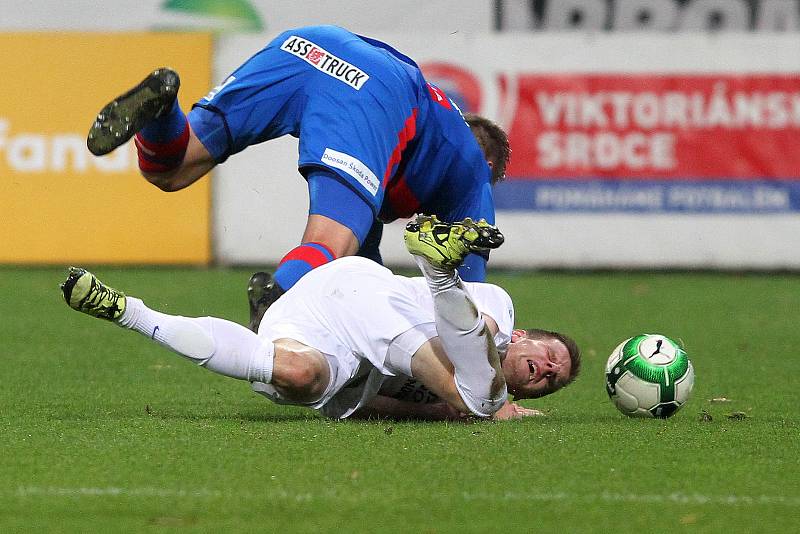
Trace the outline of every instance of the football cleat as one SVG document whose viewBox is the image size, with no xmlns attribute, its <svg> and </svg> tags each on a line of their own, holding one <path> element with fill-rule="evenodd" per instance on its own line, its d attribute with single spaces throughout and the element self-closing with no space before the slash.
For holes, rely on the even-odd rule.
<svg viewBox="0 0 800 534">
<path fill-rule="evenodd" d="M 472 252 L 480 252 L 499 247 L 504 241 L 504 236 L 499 230 L 482 219 L 476 222 L 469 218 L 457 223 L 443 223 L 434 216 L 420 215 L 406 225 L 404 236 L 406 247 L 411 254 L 423 257 L 432 264 L 441 267 L 454 268 L 460 265 L 465 256 Z"/>
<path fill-rule="evenodd" d="M 129 140 L 150 121 L 159 117 L 163 113 L 170 110 L 176 98 L 180 85 L 180 79 L 176 72 L 166 67 L 155 70 L 136 86 L 107 104 L 99 113 L 89 131 L 87 138 L 87 147 L 95 156 L 101 156 L 109 153 Z"/>
<path fill-rule="evenodd" d="M 82 268 L 70 267 L 67 280 L 60 285 L 66 303 L 73 309 L 95 317 L 110 320 L 116 320 L 124 313 L 126 306 L 126 296 L 121 292 L 105 285 L 94 275 Z"/>
<path fill-rule="evenodd" d="M 265 312 L 285 291 L 274 281 L 271 275 L 265 272 L 256 272 L 251 277 L 248 284 L 247 292 L 250 314 L 249 326 L 250 330 L 257 333 L 261 321 Z"/>
</svg>

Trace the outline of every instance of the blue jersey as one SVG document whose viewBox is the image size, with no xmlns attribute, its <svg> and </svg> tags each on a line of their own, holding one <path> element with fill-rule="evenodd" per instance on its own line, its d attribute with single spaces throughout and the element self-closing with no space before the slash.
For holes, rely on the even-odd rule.
<svg viewBox="0 0 800 534">
<path fill-rule="evenodd" d="M 314 26 L 285 31 L 238 68 L 223 83 L 198 102 L 188 116 L 194 132 L 218 163 L 251 145 L 289 134 L 299 139 L 298 168 L 306 177 L 320 168 L 331 173 L 368 204 L 373 219 L 385 222 L 419 213 L 434 214 L 446 222 L 471 217 L 494 223 L 494 205 L 490 181 L 491 173 L 483 153 L 455 104 L 438 88 L 426 82 L 417 64 L 388 45 L 333 26 Z M 485 276 L 485 259 L 470 258 L 470 270 L 460 270 L 466 280 L 482 280 Z M 355 232 L 363 245 L 366 232 Z"/>
</svg>

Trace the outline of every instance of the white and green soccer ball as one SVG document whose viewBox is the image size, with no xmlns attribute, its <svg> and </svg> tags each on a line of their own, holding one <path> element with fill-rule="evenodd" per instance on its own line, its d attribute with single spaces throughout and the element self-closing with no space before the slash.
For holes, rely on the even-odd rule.
<svg viewBox="0 0 800 534">
<path fill-rule="evenodd" d="M 606 368 L 606 390 L 614 405 L 625 415 L 636 417 L 648 417 L 667 418 L 679 410 L 689 398 L 694 384 L 694 372 L 693 367 L 685 351 L 672 339 L 660 334 L 640 334 L 624 341 L 615 348 L 608 360 Z"/>
</svg>

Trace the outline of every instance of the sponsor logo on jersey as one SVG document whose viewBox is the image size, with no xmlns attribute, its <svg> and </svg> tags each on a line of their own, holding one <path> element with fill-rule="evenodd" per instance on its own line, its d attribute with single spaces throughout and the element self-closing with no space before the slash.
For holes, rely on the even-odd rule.
<svg viewBox="0 0 800 534">
<path fill-rule="evenodd" d="M 303 38 L 295 36 L 291 36 L 284 41 L 280 48 L 302 59 L 320 71 L 345 83 L 358 91 L 369 78 L 369 75 L 357 67 L 338 57 L 328 52 L 314 43 Z"/>
<path fill-rule="evenodd" d="M 321 159 L 322 162 L 332 167 L 341 169 L 354 178 L 371 194 L 375 196 L 379 190 L 380 182 L 376 175 L 362 162 L 356 158 L 348 154 L 336 151 L 330 148 L 326 148 Z"/>
</svg>

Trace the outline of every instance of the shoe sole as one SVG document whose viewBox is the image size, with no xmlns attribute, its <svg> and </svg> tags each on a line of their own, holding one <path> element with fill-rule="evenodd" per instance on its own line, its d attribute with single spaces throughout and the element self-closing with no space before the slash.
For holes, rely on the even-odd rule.
<svg viewBox="0 0 800 534">
<path fill-rule="evenodd" d="M 104 285 L 96 276 L 82 268 L 76 267 L 70 267 L 68 273 L 68 277 L 60 286 L 65 300 L 68 306 L 74 310 L 90 316 L 111 321 L 115 320 L 124 313 L 125 306 L 124 301 L 125 297 L 124 293 L 108 286 Z M 84 304 L 92 290 L 99 287 L 103 291 L 114 293 L 117 297 L 114 301 L 112 307 L 100 308 L 85 308 Z M 72 294 L 77 284 L 86 274 L 90 277 L 90 287 L 88 292 L 78 302 L 72 303 Z M 121 298 L 124 302 L 121 308 L 116 305 Z"/>
<path fill-rule="evenodd" d="M 495 249 L 501 246 L 504 242 L 504 235 L 495 227 L 480 227 L 476 225 L 472 225 L 464 224 L 465 227 L 473 229 L 479 233 L 478 237 L 470 243 L 466 243 L 468 248 L 472 251 L 477 251 Z"/>
<path fill-rule="evenodd" d="M 494 226 L 482 227 L 470 219 L 467 219 L 460 224 L 466 228 L 474 230 L 478 233 L 478 237 L 471 242 L 464 240 L 464 243 L 471 252 L 476 252 L 499 248 L 504 242 L 504 236 L 500 230 Z M 438 219 L 427 216 L 420 216 L 415 220 L 407 223 L 406 230 L 413 233 L 419 232 L 421 226 L 424 222 L 433 221 L 437 224 L 441 224 Z"/>
<path fill-rule="evenodd" d="M 87 147 L 93 155 L 100 156 L 107 154 L 128 141 L 150 121 L 159 116 L 176 98 L 180 83 L 179 75 L 171 69 L 163 68 L 154 71 L 135 87 L 108 103 L 98 114 L 87 136 Z"/>
<path fill-rule="evenodd" d="M 67 280 L 60 285 L 66 303 L 72 307 L 70 303 L 71 301 L 71 295 L 74 288 L 78 281 L 86 272 L 84 269 L 74 267 L 70 267 Z"/>
</svg>

